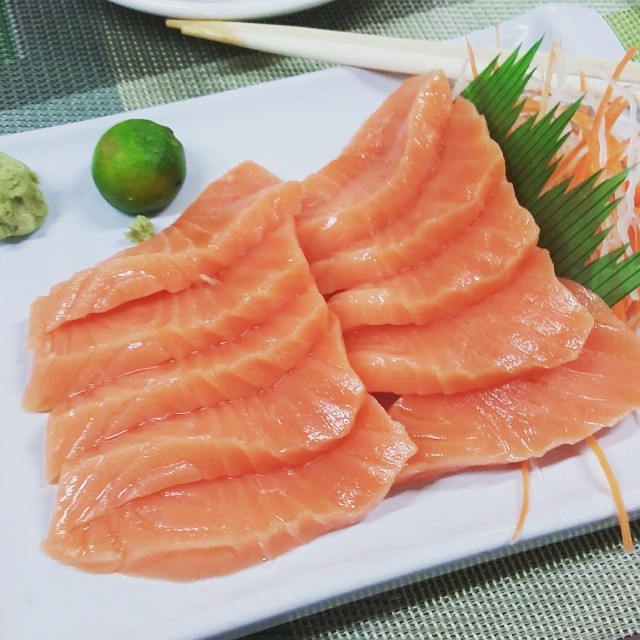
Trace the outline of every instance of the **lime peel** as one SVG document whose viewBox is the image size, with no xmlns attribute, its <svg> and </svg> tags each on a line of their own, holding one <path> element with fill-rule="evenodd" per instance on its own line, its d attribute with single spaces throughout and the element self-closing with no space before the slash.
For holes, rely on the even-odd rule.
<svg viewBox="0 0 640 640">
<path fill-rule="evenodd" d="M 165 208 L 176 196 L 184 182 L 186 171 L 184 148 L 169 128 L 149 120 L 141 119 L 130 119 L 116 124 L 104 133 L 94 150 L 92 162 L 92 174 L 95 183 L 103 197 L 118 210 L 131 215 L 151 214 Z"/>
</svg>

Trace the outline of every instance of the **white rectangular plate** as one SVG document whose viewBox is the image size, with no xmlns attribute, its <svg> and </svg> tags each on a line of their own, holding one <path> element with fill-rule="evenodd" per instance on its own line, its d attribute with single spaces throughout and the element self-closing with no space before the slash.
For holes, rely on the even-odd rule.
<svg viewBox="0 0 640 640">
<path fill-rule="evenodd" d="M 131 220 L 110 208 L 99 196 L 89 176 L 92 149 L 101 133 L 123 117 L 113 117 L 0 138 L 0 150 L 23 160 L 39 173 L 52 213 L 44 226 L 27 241 L 0 245 L 0 469 L 3 477 L 0 483 L 0 637 L 15 640 L 193 640 L 216 634 L 235 635 L 250 625 L 263 625 L 296 611 L 396 580 L 406 579 L 462 559 L 507 547 L 520 503 L 520 474 L 514 469 L 464 473 L 441 480 L 422 490 L 408 490 L 390 497 L 361 524 L 325 536 L 268 563 L 225 577 L 188 584 L 175 584 L 122 577 L 87 575 L 49 560 L 39 549 L 54 501 L 54 490 L 43 481 L 44 416 L 25 414 L 18 405 L 29 372 L 29 356 L 24 346 L 29 303 L 53 284 L 129 245 L 122 234 Z M 246 157 L 263 163 L 284 178 L 301 178 L 333 157 L 365 118 L 399 82 L 394 77 L 348 69 L 337 69 L 145 110 L 139 114 L 171 126 L 188 151 L 188 179 L 176 202 L 156 222 L 165 226 L 214 178 Z M 530 539 L 570 530 L 611 517 L 614 509 L 603 476 L 588 451 L 579 448 L 552 455 L 532 477 L 532 506 L 523 537 Z M 502 26 L 502 45 L 511 47 L 524 38 L 528 44 L 543 34 L 563 40 L 569 52 L 616 58 L 623 53 L 619 43 L 599 15 L 580 7 L 546 5 Z M 620 482 L 629 508 L 640 510 L 640 430 L 630 419 L 601 439 Z M 476 42 L 491 43 L 493 30 L 474 35 Z"/>
</svg>

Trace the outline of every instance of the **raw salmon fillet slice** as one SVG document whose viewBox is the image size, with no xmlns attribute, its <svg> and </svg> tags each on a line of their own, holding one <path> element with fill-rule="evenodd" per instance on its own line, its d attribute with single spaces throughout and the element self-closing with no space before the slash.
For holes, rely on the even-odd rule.
<svg viewBox="0 0 640 640">
<path fill-rule="evenodd" d="M 450 118 L 452 101 L 448 82 L 443 72 L 436 72 L 411 78 L 400 86 L 365 123 L 338 157 L 318 172 L 307 177 L 302 183 L 303 203 L 297 226 L 302 248 L 310 263 L 326 257 L 383 227 L 416 197 L 423 182 L 431 172 L 438 158 L 443 135 Z"/>
<path fill-rule="evenodd" d="M 485 121 L 471 102 L 459 98 L 453 105 L 451 119 L 445 132 L 441 151 L 436 166 L 420 189 L 418 198 L 408 206 L 390 210 L 389 225 L 345 248 L 336 247 L 333 253 L 323 259 L 312 262 L 311 270 L 323 294 L 338 291 L 391 276 L 426 260 L 446 244 L 457 240 L 458 236 L 479 216 L 492 192 L 506 179 L 504 159 L 500 148 L 491 138 Z"/>
<path fill-rule="evenodd" d="M 274 384 L 306 355 L 328 329 L 328 308 L 308 274 L 308 288 L 293 298 L 288 306 L 262 325 L 243 334 L 239 339 L 155 368 L 132 373 L 73 397 L 51 412 L 47 425 L 47 478 L 57 478 L 64 459 L 77 457 L 89 448 L 149 421 L 199 409 L 222 402 L 246 397 Z"/>
<path fill-rule="evenodd" d="M 299 466 L 331 447 L 349 432 L 366 395 L 363 385 L 348 364 L 338 321 L 333 317 L 330 329 L 311 352 L 273 386 L 245 399 L 221 403 L 213 407 L 150 423 L 118 437 L 63 466 L 54 518 L 56 530 L 67 530 L 86 523 L 132 500 L 174 486 L 198 481 L 270 471 L 282 466 Z"/>
<path fill-rule="evenodd" d="M 266 474 L 253 474 L 179 486 L 135 500 L 86 525 L 64 533 L 52 529 L 43 547 L 52 558 L 87 571 L 104 573 L 117 571 L 127 574 L 174 580 L 191 580 L 229 573 L 274 557 L 323 534 L 359 521 L 384 498 L 405 463 L 415 450 L 401 425 L 392 421 L 375 401 L 369 398 L 359 413 L 352 431 L 327 453 L 298 468 L 286 468 Z"/>
<path fill-rule="evenodd" d="M 401 394 L 453 393 L 496 385 L 528 372 L 551 368 L 576 359 L 593 326 L 593 320 L 587 311 L 555 277 L 551 260 L 546 250 L 536 248 L 506 287 L 453 315 L 426 325 L 363 327 L 347 333 L 345 340 L 350 363 L 361 378 L 369 392 L 387 392 Z"/>
<path fill-rule="evenodd" d="M 198 352 L 205 351 L 213 345 L 238 338 L 243 332 L 262 323 L 285 305 L 292 295 L 308 286 L 308 265 L 298 245 L 292 217 L 284 222 L 243 258 L 220 274 L 216 281 L 188 288 L 174 294 L 163 292 L 122 305 L 105 313 L 92 315 L 64 325 L 49 333 L 42 334 L 37 340 L 30 384 L 25 392 L 24 407 L 29 410 L 48 410 L 65 401 L 69 396 L 134 371 L 151 367 Z"/>
<path fill-rule="evenodd" d="M 497 387 L 453 395 L 403 396 L 390 410 L 392 417 L 405 425 L 418 450 L 403 471 L 401 479 L 432 478 L 442 474 L 470 467 L 511 463 L 538 457 L 559 446 L 578 443 L 602 428 L 613 426 L 630 411 L 640 406 L 640 340 L 627 326 L 620 322 L 600 298 L 575 283 L 563 281 L 566 286 L 594 317 L 595 325 L 577 359 L 553 369 L 524 378 L 519 378 Z"/>
<path fill-rule="evenodd" d="M 344 332 L 363 325 L 386 325 L 424 324 L 455 313 L 504 287 L 535 246 L 538 238 L 538 228 L 530 213 L 518 203 L 512 186 L 505 181 L 493 194 L 481 216 L 457 238 L 429 259 L 394 276 L 369 285 L 361 285 L 335 295 L 329 299 L 329 307 L 339 318 Z"/>
<path fill-rule="evenodd" d="M 29 345 L 35 345 L 39 334 L 51 331 L 66 323 L 92 314 L 105 312 L 127 302 L 163 291 L 176 292 L 215 277 L 261 240 L 272 229 L 300 210 L 300 186 L 294 183 L 281 184 L 278 178 L 255 163 L 247 162 L 240 165 L 210 185 L 173 225 L 144 243 L 127 249 L 95 266 L 79 272 L 66 281 L 54 286 L 48 295 L 37 298 L 32 305 L 29 332 Z"/>
</svg>

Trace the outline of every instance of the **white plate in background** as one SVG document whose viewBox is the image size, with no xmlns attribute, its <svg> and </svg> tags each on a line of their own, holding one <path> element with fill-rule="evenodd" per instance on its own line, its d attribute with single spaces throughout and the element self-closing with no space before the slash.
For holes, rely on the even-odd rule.
<svg viewBox="0 0 640 640">
<path fill-rule="evenodd" d="M 0 639 L 15 640 L 198 640 L 220 635 L 227 637 L 282 620 L 298 611 L 324 606 L 445 568 L 455 562 L 487 553 L 510 552 L 509 539 L 517 517 L 521 487 L 519 471 L 502 469 L 463 473 L 443 479 L 421 490 L 407 490 L 391 496 L 360 524 L 322 537 L 267 563 L 229 576 L 185 584 L 86 574 L 48 559 L 38 548 L 47 530 L 56 490 L 43 479 L 44 414 L 25 414 L 18 404 L 29 373 L 29 355 L 24 347 L 29 302 L 56 282 L 130 244 L 122 235 L 131 219 L 110 208 L 97 192 L 90 178 L 90 154 L 101 132 L 132 113 L 0 138 L 0 150 L 21 159 L 38 172 L 52 213 L 44 226 L 24 242 L 0 244 L 0 564 Z M 187 183 L 168 211 L 157 219 L 158 226 L 168 225 L 208 182 L 247 157 L 258 161 L 285 178 L 301 178 L 334 157 L 356 129 L 399 82 L 396 77 L 342 68 L 259 85 L 249 88 L 146 109 L 135 114 L 169 125 L 186 147 L 188 167 Z M 569 448 L 549 456 L 532 476 L 532 504 L 522 540 L 570 534 L 578 528 L 610 518 L 615 511 L 604 478 L 588 450 Z M 574 5 L 546 6 L 528 12 L 501 27 L 502 44 L 510 47 L 524 38 L 529 44 L 544 33 L 562 38 L 569 52 L 619 59 L 624 50 L 599 15 Z M 631 511 L 640 511 L 640 429 L 630 419 L 601 438 Z M 475 42 L 489 44 L 493 38 L 493 28 L 472 36 Z"/>
<path fill-rule="evenodd" d="M 318 6 L 327 3 L 333 0 L 110 0 L 115 3 L 129 8 L 166 17 L 172 17 L 206 19 L 240 20 L 261 18 L 291 13 Z"/>
</svg>

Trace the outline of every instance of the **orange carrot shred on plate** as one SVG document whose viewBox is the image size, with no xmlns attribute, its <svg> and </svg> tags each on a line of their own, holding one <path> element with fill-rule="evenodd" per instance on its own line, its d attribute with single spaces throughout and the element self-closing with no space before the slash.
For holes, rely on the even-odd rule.
<svg viewBox="0 0 640 640">
<path fill-rule="evenodd" d="M 615 125 L 628 108 L 627 98 L 621 96 L 613 97 L 613 89 L 611 85 L 607 93 L 596 107 L 595 112 L 588 106 L 583 104 L 574 115 L 571 122 L 572 136 L 558 159 L 558 165 L 545 188 L 551 188 L 567 178 L 571 180 L 570 186 L 574 187 L 590 175 L 600 170 L 604 170 L 603 179 L 622 171 L 628 167 L 627 156 L 630 150 L 631 140 L 620 138 L 614 131 Z M 638 326 L 640 319 L 640 300 L 628 299 L 616 306 L 615 315 L 634 329 Z M 627 231 L 632 251 L 636 251 L 640 245 L 637 231 L 640 212 L 636 212 L 629 222 Z M 616 226 L 618 211 L 614 210 L 604 227 L 613 227 L 612 239 L 617 238 L 620 244 L 626 240 Z M 612 77 L 616 80 L 636 50 L 632 48 L 625 55 L 618 65 Z M 631 187 L 628 180 L 622 187 L 623 191 Z M 583 73 L 581 75 L 582 88 L 586 89 Z M 602 254 L 602 247 L 593 255 L 596 257 Z M 537 105 L 532 99 L 531 106 L 535 109 Z M 638 203 L 634 203 L 634 208 L 638 208 Z"/>
<path fill-rule="evenodd" d="M 613 88 L 610 84 L 607 88 L 600 102 L 594 121 L 594 132 L 596 135 L 605 111 L 611 100 Z M 633 46 L 628 49 L 620 62 L 616 67 L 612 75 L 612 79 L 617 82 L 622 72 L 638 51 L 638 47 Z"/>
<path fill-rule="evenodd" d="M 605 120 L 608 132 L 613 126 L 628 107 L 625 99 L 621 97 L 617 97 L 609 105 L 605 113 Z"/>
<path fill-rule="evenodd" d="M 475 78 L 479 75 L 474 52 L 471 44 L 468 38 L 466 38 L 466 45 L 470 63 L 471 68 L 474 78 Z"/>
<path fill-rule="evenodd" d="M 521 506 L 517 523 L 511 538 L 511 544 L 515 543 L 520 536 L 528 514 L 530 505 L 530 464 L 527 460 L 523 461 L 521 466 L 522 476 L 522 497 Z"/>
<path fill-rule="evenodd" d="M 590 162 L 590 167 L 585 163 L 581 166 L 580 178 L 585 179 L 588 173 L 599 169 L 599 150 L 600 146 L 598 137 L 602 121 L 611 105 L 613 92 L 613 85 L 609 84 L 599 104 L 587 139 L 588 155 Z M 625 67 L 629 63 L 636 53 L 638 48 L 632 45 L 626 52 L 622 59 L 616 67 L 612 75 L 612 80 L 617 81 Z M 610 126 L 614 126 L 612 121 Z"/>
<path fill-rule="evenodd" d="M 630 552 L 634 550 L 634 544 L 631 532 L 628 513 L 626 509 L 620 488 L 612 468 L 601 447 L 593 436 L 590 436 L 585 440 L 595 455 L 600 465 L 605 476 L 611 491 L 612 497 L 616 506 L 617 514 L 621 531 L 623 545 L 626 551 Z"/>
<path fill-rule="evenodd" d="M 573 149 L 564 155 L 559 162 L 547 185 L 547 188 L 551 188 L 572 174 L 571 169 L 572 166 L 585 147 L 585 143 L 584 140 L 580 140 Z"/>
<path fill-rule="evenodd" d="M 624 96 L 614 96 L 614 82 L 619 80 L 621 73 L 637 51 L 639 47 L 630 47 L 617 65 L 612 75 L 612 80 L 600 102 L 584 102 L 573 115 L 570 125 L 570 135 L 556 158 L 557 164 L 545 187 L 547 191 L 568 178 L 570 188 L 574 188 L 598 171 L 602 171 L 602 180 L 619 173 L 628 168 L 628 156 L 635 142 L 621 136 L 613 129 L 629 108 L 628 98 Z M 638 251 L 640 247 L 640 185 L 635 185 L 635 192 L 632 204 L 633 210 L 630 219 L 625 216 L 625 230 L 620 228 L 619 212 L 616 207 L 602 227 L 613 229 L 608 244 L 598 248 L 592 257 L 595 258 L 626 242 L 628 237 L 631 251 Z M 562 63 L 561 45 L 554 42 L 541 88 L 527 90 L 520 116 L 515 127 L 530 117 L 536 118 L 547 110 L 551 92 L 551 77 Z M 635 296 L 616 306 L 615 312 L 618 317 L 634 330 L 640 325 L 640 300 Z M 611 199 L 622 198 L 632 184 L 628 179 Z M 587 93 L 586 76 L 579 71 L 581 92 Z M 467 40 L 467 47 L 473 67 L 476 63 L 470 44 Z"/>
</svg>

